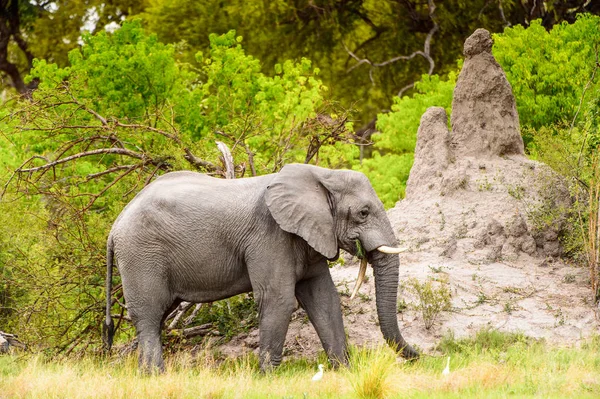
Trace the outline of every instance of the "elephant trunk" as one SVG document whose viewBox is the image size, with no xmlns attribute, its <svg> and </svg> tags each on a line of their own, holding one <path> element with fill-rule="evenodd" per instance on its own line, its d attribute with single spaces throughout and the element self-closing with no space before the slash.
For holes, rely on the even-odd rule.
<svg viewBox="0 0 600 399">
<path fill-rule="evenodd" d="M 376 250 L 369 253 L 369 260 L 372 265 L 375 279 L 376 295 L 376 304 L 380 326 L 384 338 L 389 345 L 407 359 L 416 359 L 420 355 L 405 341 L 400 332 L 397 319 L 397 303 L 399 268 L 399 260 L 398 255 L 390 254 L 385 254 Z"/>
</svg>

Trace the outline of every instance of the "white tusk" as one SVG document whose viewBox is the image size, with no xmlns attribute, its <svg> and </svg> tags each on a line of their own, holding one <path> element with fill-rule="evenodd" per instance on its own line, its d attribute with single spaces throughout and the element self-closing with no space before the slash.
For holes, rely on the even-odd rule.
<svg viewBox="0 0 600 399">
<path fill-rule="evenodd" d="M 355 284 L 355 286 L 352 293 L 350 297 L 350 300 L 352 300 L 358 292 L 359 289 L 364 279 L 367 267 L 367 259 L 362 257 L 360 267 L 357 280 Z"/>
<path fill-rule="evenodd" d="M 408 250 L 407 248 L 400 248 L 385 246 L 381 246 L 377 248 L 378 251 L 389 254 L 398 254 L 404 252 Z"/>
</svg>

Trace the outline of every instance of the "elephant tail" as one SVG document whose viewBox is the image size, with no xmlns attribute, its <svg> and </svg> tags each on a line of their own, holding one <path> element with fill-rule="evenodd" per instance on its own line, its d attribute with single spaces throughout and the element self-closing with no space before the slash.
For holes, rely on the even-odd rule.
<svg viewBox="0 0 600 399">
<path fill-rule="evenodd" d="M 114 245 L 112 236 L 109 236 L 107 244 L 106 271 L 106 317 L 103 326 L 103 339 L 106 353 L 111 350 L 115 329 L 114 323 L 111 316 L 112 300 L 111 294 L 112 290 L 112 275 L 114 252 Z"/>
</svg>

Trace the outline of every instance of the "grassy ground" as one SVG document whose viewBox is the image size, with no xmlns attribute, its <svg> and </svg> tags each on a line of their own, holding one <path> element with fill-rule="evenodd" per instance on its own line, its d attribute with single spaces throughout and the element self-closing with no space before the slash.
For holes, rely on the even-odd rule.
<svg viewBox="0 0 600 399">
<path fill-rule="evenodd" d="M 0 357 L 0 398 L 252 398 L 454 398 L 541 397 L 548 398 L 581 397 L 600 398 L 600 339 L 593 339 L 578 348 L 555 348 L 541 342 L 532 342 L 521 336 L 485 331 L 473 339 L 460 341 L 447 336 L 441 343 L 439 349 L 444 355 L 437 357 L 427 356 L 412 364 L 397 362 L 394 353 L 387 348 L 352 350 L 350 367 L 335 371 L 327 368 L 322 381 L 314 382 L 310 379 L 317 369 L 316 363 L 303 360 L 288 361 L 272 373 L 263 376 L 258 370 L 256 358 L 252 356 L 234 361 L 218 362 L 208 355 L 193 359 L 183 353 L 168 358 L 167 372 L 159 376 L 141 376 L 137 371 L 136 359 L 132 357 L 105 359 L 92 358 L 56 360 L 45 360 L 40 357 L 24 357 L 6 356 Z M 442 375 L 447 355 L 451 358 L 449 376 Z"/>
</svg>

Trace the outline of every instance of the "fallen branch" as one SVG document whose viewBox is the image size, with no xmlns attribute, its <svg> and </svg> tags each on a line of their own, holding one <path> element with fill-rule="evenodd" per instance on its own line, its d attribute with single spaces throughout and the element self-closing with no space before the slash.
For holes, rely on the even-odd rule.
<svg viewBox="0 0 600 399">
<path fill-rule="evenodd" d="M 220 168 L 210 162 L 204 160 L 195 156 L 188 148 L 184 148 L 185 153 L 184 158 L 193 166 L 199 169 L 203 169 L 209 172 L 221 172 Z"/>
<path fill-rule="evenodd" d="M 186 326 L 192 323 L 192 322 L 196 317 L 199 311 L 203 306 L 205 304 L 201 303 L 197 303 L 195 307 L 191 314 L 188 318 L 186 318 L 183 325 Z M 208 303 L 206 304 L 210 307 L 212 304 L 213 303 Z"/>
<path fill-rule="evenodd" d="M 190 338 L 198 336 L 202 336 L 206 335 L 213 330 L 213 326 L 212 323 L 207 323 L 202 325 L 188 328 L 182 330 L 182 334 L 184 338 Z"/>
<path fill-rule="evenodd" d="M 188 309 L 193 305 L 193 303 L 184 301 L 178 306 L 176 310 L 171 313 L 167 318 L 168 321 L 171 318 L 173 318 L 172 322 L 169 324 L 168 328 L 169 330 L 174 329 L 176 328 L 180 320 Z"/>
</svg>

